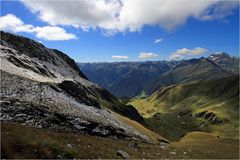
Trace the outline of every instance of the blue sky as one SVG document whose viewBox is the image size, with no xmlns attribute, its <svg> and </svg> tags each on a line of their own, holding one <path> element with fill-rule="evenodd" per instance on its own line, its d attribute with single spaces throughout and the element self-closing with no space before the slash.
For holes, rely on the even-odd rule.
<svg viewBox="0 0 240 160">
<path fill-rule="evenodd" d="M 228 8 L 228 14 L 224 15 L 220 11 L 215 11 L 214 6 L 210 6 L 202 12 L 210 11 L 202 17 L 202 13 L 195 17 L 186 15 L 181 22 L 169 20 L 161 15 L 165 14 L 173 14 L 170 12 L 164 12 L 159 15 L 154 22 L 149 22 L 148 17 L 138 17 L 142 22 L 136 25 L 138 29 L 132 29 L 131 26 L 137 22 L 133 20 L 134 23 L 128 24 L 123 20 L 124 27 L 120 28 L 112 27 L 110 30 L 107 25 L 97 22 L 88 22 L 87 18 L 83 17 L 85 21 L 83 22 L 80 12 L 76 17 L 80 19 L 77 21 L 78 27 L 74 26 L 76 22 L 61 21 L 56 16 L 51 20 L 41 17 L 41 13 L 47 15 L 48 13 L 38 8 L 33 4 L 28 4 L 27 2 L 11 1 L 1 1 L 1 18 L 10 14 L 21 20 L 23 24 L 9 27 L 6 18 L 2 20 L 5 25 L 1 29 L 31 38 L 41 43 L 50 48 L 55 48 L 64 52 L 79 62 L 134 61 L 159 60 L 168 60 L 172 58 L 177 58 L 184 59 L 195 57 L 206 56 L 212 53 L 223 51 L 228 53 L 234 56 L 238 56 L 239 52 L 239 5 Z M 55 38 L 49 40 L 42 35 L 42 31 L 35 31 L 37 27 L 42 27 L 44 26 L 50 26 L 62 28 L 67 33 L 72 34 L 65 40 L 59 40 Z M 88 25 L 88 31 L 85 31 L 80 27 L 83 23 Z M 19 30 L 23 25 L 33 25 L 27 29 Z M 157 39 L 161 39 L 161 43 L 153 43 Z M 166 20 L 170 22 L 170 26 L 165 24 Z M 146 56 L 139 57 L 141 53 Z M 117 58 L 112 58 L 112 56 L 120 56 Z M 210 20 L 204 20 L 210 16 Z M 105 35 L 110 32 L 112 35 Z M 135 11 L 140 15 L 139 11 Z M 47 4 L 39 4 L 42 5 L 49 5 Z"/>
</svg>

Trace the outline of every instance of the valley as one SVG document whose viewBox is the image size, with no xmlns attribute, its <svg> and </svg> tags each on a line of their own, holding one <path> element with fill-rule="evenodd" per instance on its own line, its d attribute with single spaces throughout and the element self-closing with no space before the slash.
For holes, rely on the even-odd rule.
<svg viewBox="0 0 240 160">
<path fill-rule="evenodd" d="M 199 151 L 204 152 L 213 144 L 208 144 L 206 137 L 214 135 L 216 139 L 221 139 L 223 144 L 230 142 L 235 142 L 239 145 L 239 57 L 230 57 L 227 53 L 222 52 L 213 54 L 206 58 L 202 57 L 197 59 L 184 60 L 178 61 L 126 62 L 104 63 L 94 63 L 78 64 L 85 74 L 93 81 L 105 87 L 113 94 L 120 98 L 123 103 L 134 106 L 143 117 L 145 122 L 144 125 L 151 130 L 155 132 L 172 142 L 182 150 L 185 146 L 190 146 L 196 149 L 195 154 Z M 202 145 L 195 141 L 187 140 L 190 135 L 204 142 L 204 149 L 200 149 Z M 126 73 L 116 72 L 113 80 L 111 77 L 111 69 L 125 72 Z M 194 155 L 190 158 L 205 158 L 200 155 Z M 133 91 L 131 95 L 123 91 Z M 190 143 L 182 142 L 186 140 Z M 103 83 L 103 80 L 109 80 Z M 146 67 L 143 70 L 142 66 Z"/>
<path fill-rule="evenodd" d="M 154 130 L 169 139 L 176 140 L 180 138 L 190 131 L 199 131 L 212 132 L 218 134 L 222 138 L 231 138 L 238 139 L 239 135 L 239 128 L 238 124 L 239 114 L 239 80 L 238 76 L 231 77 L 203 82 L 196 82 L 173 85 L 161 88 L 150 96 L 146 98 L 138 98 L 130 100 L 129 104 L 135 106 L 143 117 L 145 118 L 149 126 Z"/>
</svg>

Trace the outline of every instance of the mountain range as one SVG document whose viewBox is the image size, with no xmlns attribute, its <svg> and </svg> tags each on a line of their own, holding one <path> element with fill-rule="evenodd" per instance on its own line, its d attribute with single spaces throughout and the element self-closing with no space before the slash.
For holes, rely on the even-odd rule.
<svg viewBox="0 0 240 160">
<path fill-rule="evenodd" d="M 85 74 L 93 81 L 99 84 L 110 91 L 110 92 L 119 97 L 129 97 L 134 96 L 138 93 L 140 93 L 142 88 L 145 84 L 147 82 L 152 80 L 159 75 L 169 70 L 170 69 L 170 65 L 166 62 L 144 62 L 146 63 L 138 62 L 117 62 L 113 63 L 78 63 L 78 65 L 84 73 Z"/>
<path fill-rule="evenodd" d="M 145 95 L 149 95 L 155 91 L 161 86 L 187 82 L 192 81 L 202 81 L 224 77 L 230 76 L 231 75 L 238 74 L 239 62 L 239 57 L 232 57 L 225 53 L 219 53 L 217 54 L 213 54 L 206 58 L 204 58 L 176 61 L 160 61 L 138 62 L 125 62 L 103 63 L 78 63 L 78 65 L 85 75 L 92 81 L 97 83 L 105 88 L 110 92 L 116 96 L 121 98 L 126 97 L 134 97 L 142 94 Z"/>
</svg>

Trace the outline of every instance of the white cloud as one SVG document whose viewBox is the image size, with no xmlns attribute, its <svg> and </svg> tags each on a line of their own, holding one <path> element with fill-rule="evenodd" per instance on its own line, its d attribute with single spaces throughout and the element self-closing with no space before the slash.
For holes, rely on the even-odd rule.
<svg viewBox="0 0 240 160">
<path fill-rule="evenodd" d="M 188 0 L 179 1 L 175 0 L 141 0 L 141 2 L 138 0 L 95 0 L 65 1 L 55 1 L 43 0 L 39 1 L 25 0 L 21 0 L 32 12 L 37 14 L 40 19 L 52 25 L 66 25 L 75 27 L 79 27 L 86 31 L 90 29 L 100 28 L 104 30 L 107 36 L 115 33 L 129 31 L 131 32 L 140 31 L 144 25 L 156 25 L 168 30 L 172 30 L 179 26 L 183 25 L 190 18 L 194 18 L 200 20 L 207 20 L 222 19 L 231 14 L 233 10 L 238 5 L 238 1 L 205 0 L 192 1 Z"/>
<path fill-rule="evenodd" d="M 52 25 L 67 25 L 77 27 L 90 28 L 88 27 L 105 26 L 110 25 L 116 18 L 116 13 L 118 13 L 121 6 L 120 1 L 116 0 L 107 0 L 109 1 L 101 0 L 94 0 L 64 1 L 55 1 L 43 0 L 39 1 L 25 0 L 21 0 L 33 13 L 37 13 L 40 19 Z"/>
<path fill-rule="evenodd" d="M 21 19 L 17 18 L 15 15 L 11 14 L 7 14 L 7 15 L 0 17 L 0 29 L 2 30 L 14 32 L 33 32 L 34 27 L 31 25 L 27 25 L 23 23 Z"/>
<path fill-rule="evenodd" d="M 113 55 L 112 58 L 115 59 L 128 59 L 129 57 L 128 56 L 118 55 Z"/>
<path fill-rule="evenodd" d="M 7 14 L 7 15 L 0 17 L 0 29 L 2 30 L 16 33 L 19 32 L 33 33 L 36 34 L 36 37 L 46 40 L 66 40 L 75 39 L 77 38 L 74 34 L 68 33 L 62 28 L 58 27 L 47 26 L 39 27 L 35 27 L 32 25 L 26 24 L 20 19 L 14 15 L 12 14 Z"/>
<path fill-rule="evenodd" d="M 239 1 L 235 0 L 236 1 L 232 0 L 231 0 L 227 2 L 225 1 L 220 1 L 216 4 L 214 4 L 211 10 L 206 10 L 205 13 L 200 16 L 200 19 L 205 20 L 211 20 L 218 19 L 222 19 L 231 14 L 233 14 L 233 9 L 237 7 L 239 5 Z"/>
<path fill-rule="evenodd" d="M 36 32 L 36 37 L 41 38 L 39 39 L 50 40 L 69 40 L 78 38 L 73 34 L 69 33 L 65 33 L 67 32 L 62 28 L 58 27 L 45 26 L 43 27 L 37 27 L 33 30 Z"/>
<path fill-rule="evenodd" d="M 185 58 L 187 56 L 194 56 L 203 54 L 208 52 L 208 50 L 200 47 L 197 47 L 193 49 L 189 49 L 185 48 L 179 49 L 169 57 L 169 58 L 173 60 L 177 60 Z"/>
<path fill-rule="evenodd" d="M 184 58 L 184 56 L 176 54 L 174 54 L 169 57 L 171 61 L 172 60 L 180 60 Z"/>
<path fill-rule="evenodd" d="M 161 40 L 163 39 L 159 38 L 155 40 L 154 43 L 159 43 L 163 41 Z"/>
<path fill-rule="evenodd" d="M 148 52 L 141 52 L 138 57 L 141 58 L 153 58 L 158 56 L 159 55 L 154 53 Z"/>
</svg>

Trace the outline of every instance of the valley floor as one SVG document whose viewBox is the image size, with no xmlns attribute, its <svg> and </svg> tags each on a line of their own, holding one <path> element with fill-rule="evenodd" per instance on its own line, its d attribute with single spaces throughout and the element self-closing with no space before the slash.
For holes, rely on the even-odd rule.
<svg viewBox="0 0 240 160">
<path fill-rule="evenodd" d="M 97 158 L 106 159 L 114 159 L 123 158 L 117 155 L 118 149 L 128 153 L 133 159 L 138 159 L 143 158 L 147 159 L 174 158 L 206 158 L 208 159 L 213 158 L 217 159 L 218 158 L 239 159 L 239 140 L 229 140 L 219 139 L 213 135 L 201 132 L 193 132 L 188 134 L 179 141 L 175 143 L 171 143 L 167 146 L 160 144 L 150 144 L 134 141 L 125 141 L 116 139 L 93 136 L 48 130 L 46 129 L 39 129 L 12 123 L 1 123 L 1 158 L 12 158 L 16 159 L 23 158 L 85 158 L 95 159 Z"/>
</svg>

